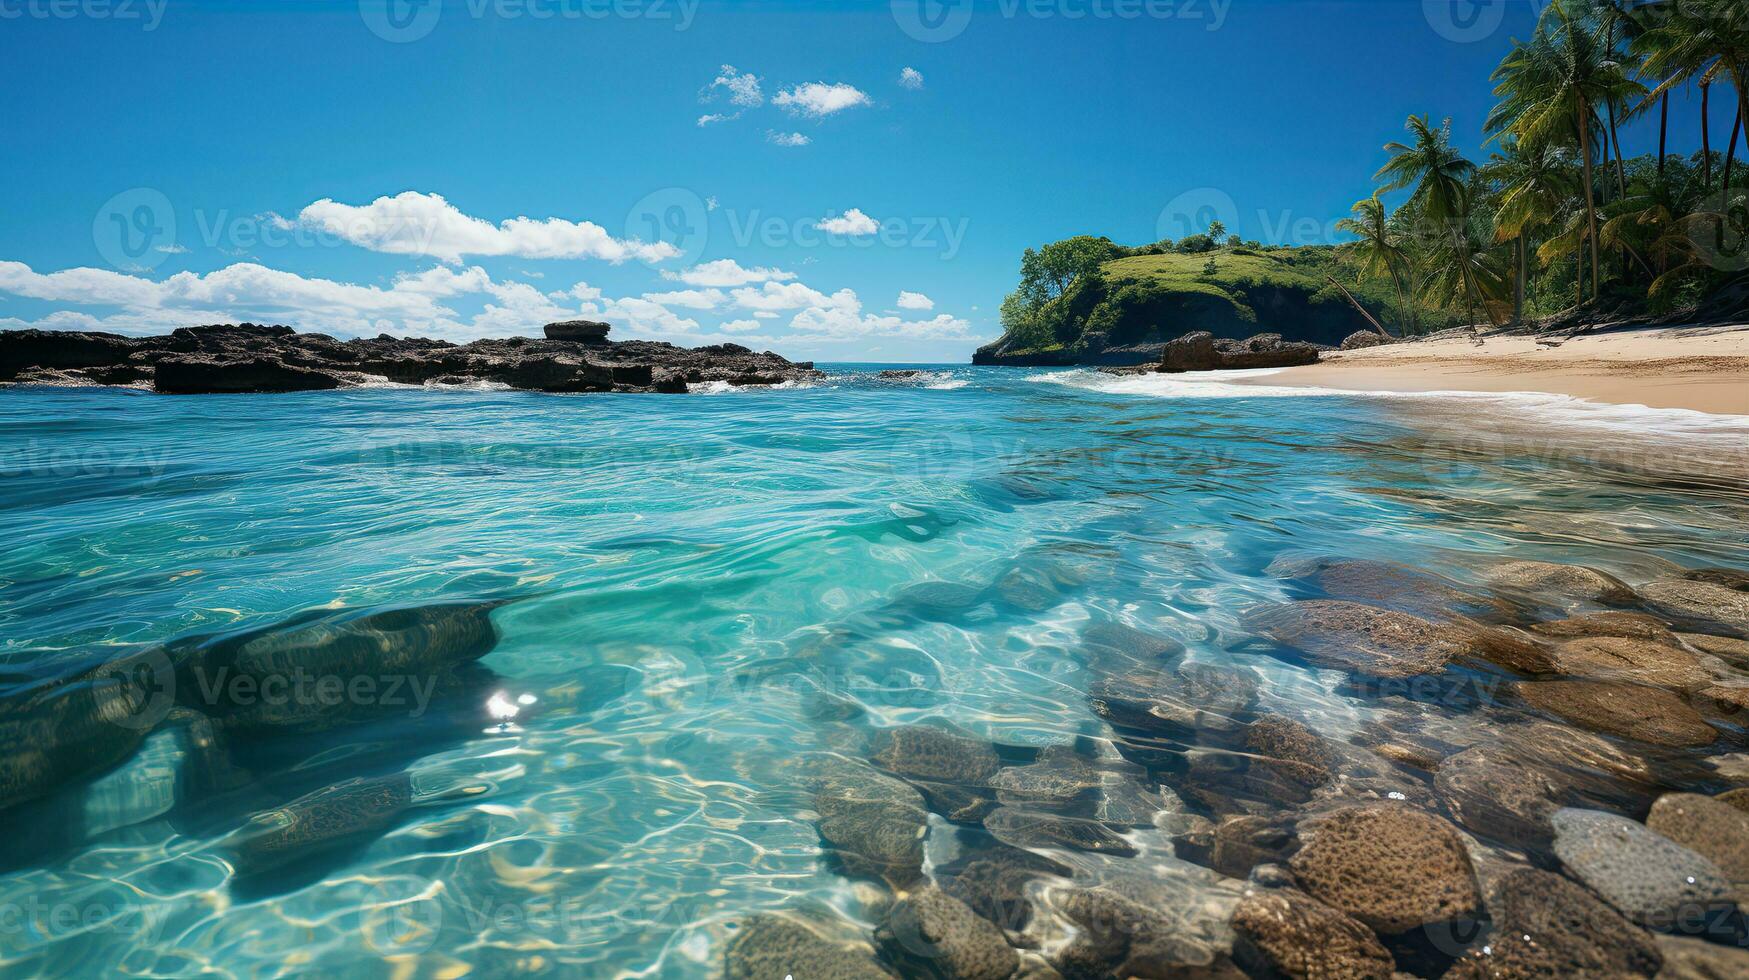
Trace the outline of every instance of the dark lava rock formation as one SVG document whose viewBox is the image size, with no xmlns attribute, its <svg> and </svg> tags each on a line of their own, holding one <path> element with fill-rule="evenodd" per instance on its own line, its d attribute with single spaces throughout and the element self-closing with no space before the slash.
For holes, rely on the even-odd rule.
<svg viewBox="0 0 1749 980">
<path fill-rule="evenodd" d="M 112 334 L 31 330 L 0 332 L 0 382 L 70 385 L 125 385 L 170 394 L 199 394 L 325 390 L 385 381 L 419 385 L 457 385 L 493 381 L 513 388 L 558 393 L 595 392 L 686 392 L 689 384 L 724 382 L 737 385 L 767 385 L 822 377 L 810 362 L 792 362 L 772 352 L 758 353 L 732 343 L 689 349 L 656 341 L 609 342 L 609 324 L 587 321 L 547 324 L 544 340 L 519 337 L 481 340 L 462 345 L 434 339 L 379 337 L 342 341 L 324 334 L 302 334 L 286 326 L 217 325 L 182 328 L 166 335 L 132 338 Z"/>
</svg>

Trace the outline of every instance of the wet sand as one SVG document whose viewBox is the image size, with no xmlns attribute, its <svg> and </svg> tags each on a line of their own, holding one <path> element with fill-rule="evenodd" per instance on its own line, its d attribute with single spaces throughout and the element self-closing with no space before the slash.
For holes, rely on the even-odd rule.
<svg viewBox="0 0 1749 980">
<path fill-rule="evenodd" d="M 1401 344 L 1329 354 L 1320 364 L 1282 370 L 1244 383 L 1367 391 L 1539 392 L 1565 395 L 1604 403 L 1693 410 L 1712 414 L 1749 416 L 1749 326 L 1681 328 L 1640 328 L 1598 333 L 1569 340 L 1558 347 L 1543 347 L 1532 337 L 1489 336 L 1480 343 L 1463 338 Z"/>
</svg>

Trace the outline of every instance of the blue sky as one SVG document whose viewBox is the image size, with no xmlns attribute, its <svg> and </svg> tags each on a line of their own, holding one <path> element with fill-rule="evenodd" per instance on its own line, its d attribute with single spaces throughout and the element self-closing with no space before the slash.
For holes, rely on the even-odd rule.
<svg viewBox="0 0 1749 980">
<path fill-rule="evenodd" d="M 1000 332 L 996 312 L 1026 246 L 1085 232 L 1135 244 L 1188 233 L 1185 217 L 1220 212 L 1242 237 L 1293 243 L 1332 241 L 1328 226 L 1362 195 L 1409 112 L 1451 116 L 1461 144 L 1480 155 L 1488 72 L 1535 18 L 1535 0 L 1354 0 L 992 0 L 913 11 L 906 1 L 798 3 L 679 0 L 455 0 L 255 3 L 164 0 L 0 0 L 0 134 L 0 325 L 157 332 L 188 323 L 251 319 L 340 334 L 425 333 L 458 339 L 529 332 L 563 315 L 612 320 L 617 333 L 694 344 L 728 340 L 813 360 L 957 361 Z M 1698 144 L 1698 104 L 1676 102 L 1672 147 L 1688 153 Z M 1734 106 L 1723 92 L 1714 101 L 1715 146 L 1728 135 Z M 1630 154 L 1652 150 L 1656 132 L 1645 122 L 1625 131 Z"/>
</svg>

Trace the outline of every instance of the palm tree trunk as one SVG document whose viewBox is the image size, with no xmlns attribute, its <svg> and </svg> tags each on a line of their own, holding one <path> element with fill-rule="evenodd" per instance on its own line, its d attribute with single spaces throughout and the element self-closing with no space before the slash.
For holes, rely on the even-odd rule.
<svg viewBox="0 0 1749 980">
<path fill-rule="evenodd" d="M 1701 127 L 1703 147 L 1703 186 L 1710 195 L 1712 178 L 1711 159 L 1710 124 L 1710 83 L 1704 82 L 1701 84 L 1702 104 L 1702 114 Z"/>
<path fill-rule="evenodd" d="M 1524 236 L 1520 234 L 1516 239 L 1517 261 L 1517 273 L 1514 289 L 1514 324 L 1521 324 L 1523 319 L 1527 272 L 1527 249 Z"/>
<path fill-rule="evenodd" d="M 1665 175 L 1667 152 L 1669 116 L 1669 92 L 1665 91 L 1661 101 L 1659 150 L 1658 165 L 1658 175 L 1661 181 Z"/>
<path fill-rule="evenodd" d="M 1600 298 L 1600 267 L 1594 191 L 1594 173 L 1589 126 L 1589 108 L 1581 104 L 1577 107 L 1584 171 L 1585 194 L 1590 242 L 1590 250 L 1593 299 Z"/>
<path fill-rule="evenodd" d="M 1744 120 L 1742 105 L 1738 110 L 1726 156 L 1722 182 L 1722 196 L 1721 213 L 1727 214 L 1727 220 L 1730 206 L 1730 193 L 1738 140 L 1742 133 Z"/>
</svg>

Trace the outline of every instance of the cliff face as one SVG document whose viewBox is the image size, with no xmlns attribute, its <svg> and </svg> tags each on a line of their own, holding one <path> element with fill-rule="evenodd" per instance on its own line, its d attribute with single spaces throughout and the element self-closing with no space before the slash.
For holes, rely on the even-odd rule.
<svg viewBox="0 0 1749 980">
<path fill-rule="evenodd" d="M 1218 338 L 1241 339 L 1262 332 L 1281 334 L 1284 340 L 1338 346 L 1346 336 L 1369 325 L 1327 277 L 1342 274 L 1329 247 L 1254 251 L 1241 249 L 1202 254 L 1171 253 L 1129 257 L 1106 263 L 1098 276 L 1083 277 L 1021 324 L 974 354 L 973 363 L 1023 366 L 1130 365 L 1159 361 L 1166 342 L 1191 332 L 1206 331 Z M 1356 298 L 1377 317 L 1384 306 L 1384 298 L 1375 291 L 1355 289 Z M 1206 268 L 1212 255 L 1216 269 Z"/>
</svg>

